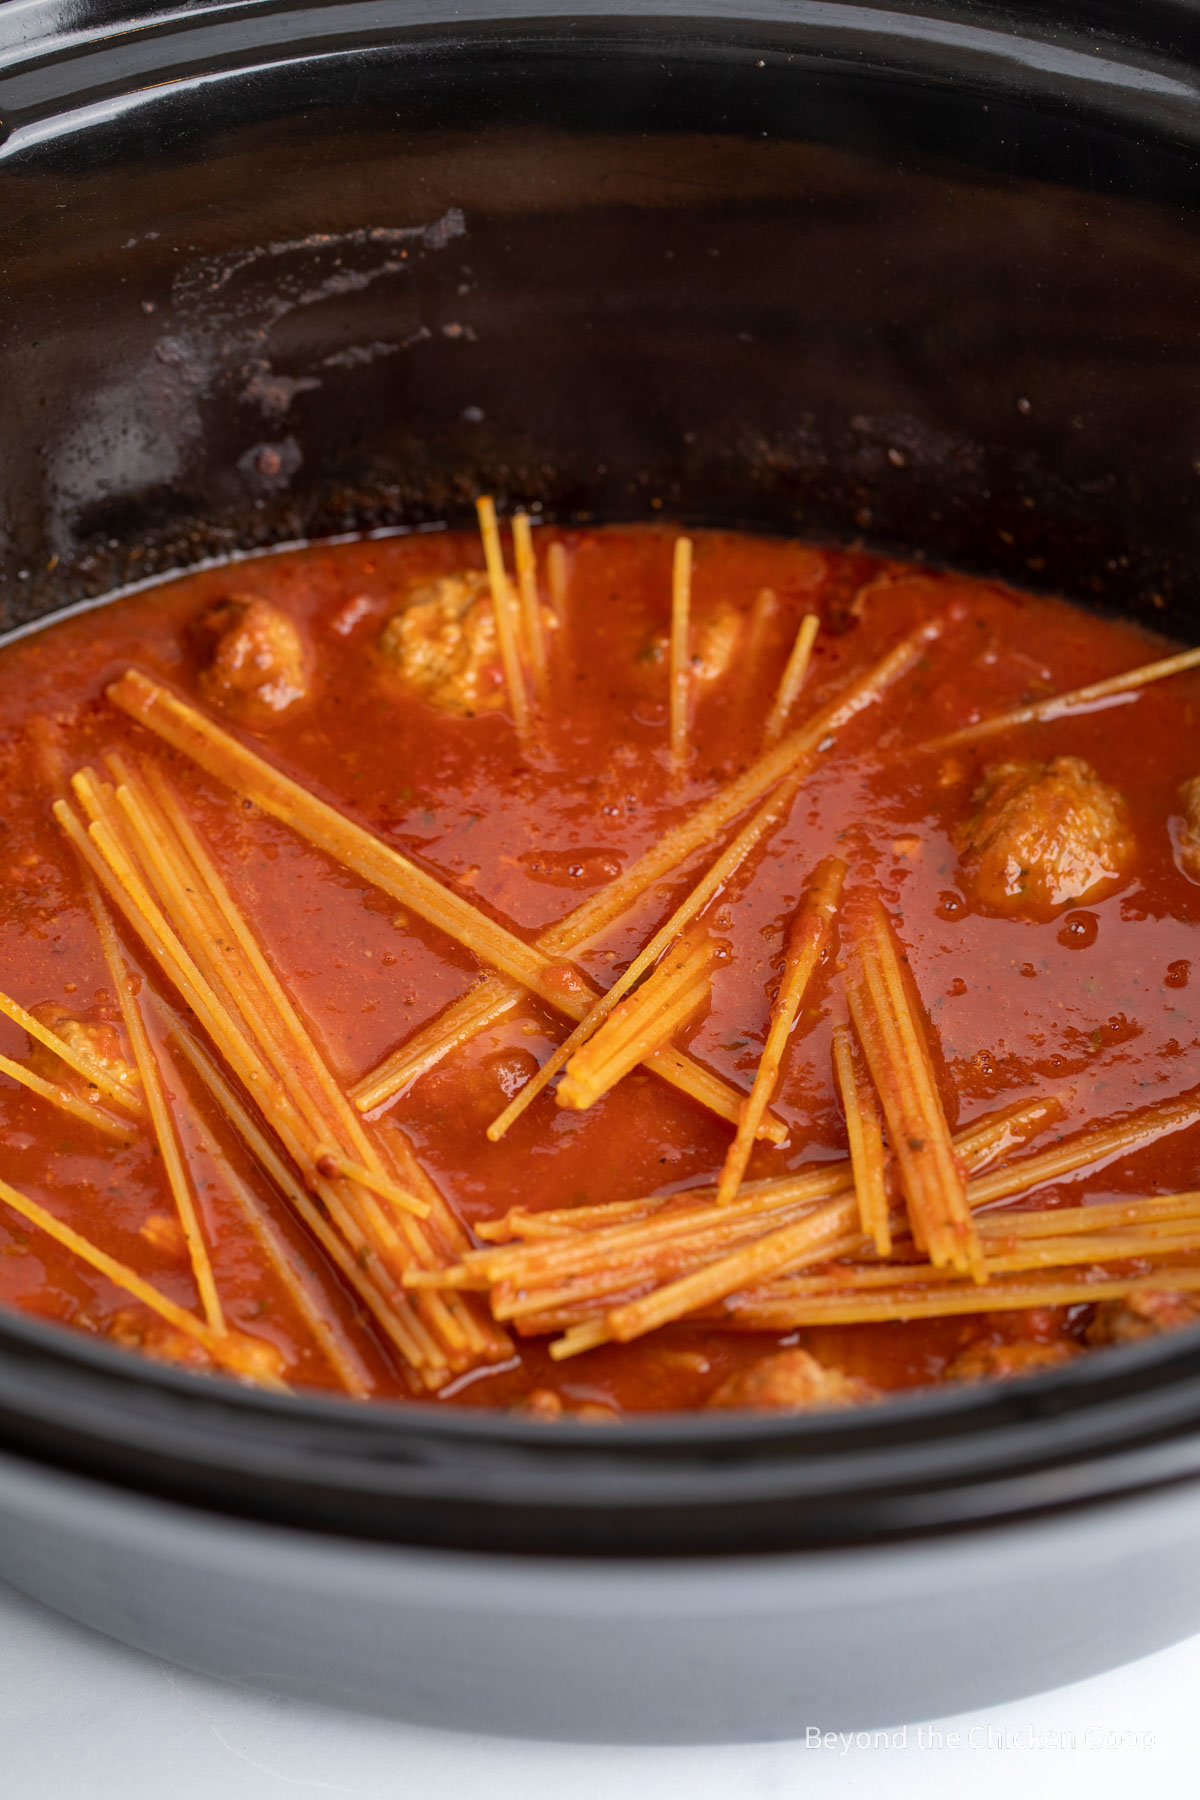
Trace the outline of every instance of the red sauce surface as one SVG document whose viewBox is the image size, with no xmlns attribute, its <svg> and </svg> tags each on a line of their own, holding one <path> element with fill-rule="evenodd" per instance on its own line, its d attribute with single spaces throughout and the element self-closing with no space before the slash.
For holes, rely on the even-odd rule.
<svg viewBox="0 0 1200 1800">
<path fill-rule="evenodd" d="M 53 625 L 0 651 L 0 987 L 25 1005 L 57 1000 L 92 1022 L 119 1016 L 72 857 L 48 811 L 63 774 L 115 747 L 151 748 L 149 736 L 106 703 L 104 686 L 132 662 L 197 698 L 197 670 L 185 627 L 207 602 L 230 593 L 258 595 L 287 611 L 309 638 L 318 668 L 312 697 L 256 731 L 233 725 L 248 742 L 529 939 L 609 881 L 650 842 L 759 754 L 762 724 L 802 612 L 816 608 L 825 623 L 794 719 L 818 707 L 919 621 L 938 614 L 952 621 L 914 673 L 849 728 L 809 780 L 752 875 L 716 918 L 735 946 L 706 1014 L 682 1039 L 701 1061 L 745 1089 L 753 1077 L 781 964 L 784 927 L 818 858 L 836 852 L 879 888 L 895 919 L 933 1030 L 951 1125 L 1051 1088 L 1066 1104 L 1063 1133 L 1184 1090 L 1196 1080 L 1199 889 L 1176 865 L 1170 832 L 1181 782 L 1195 774 L 1200 678 L 1187 674 L 1128 702 L 931 757 L 906 749 L 930 735 L 1150 660 L 1163 647 L 1141 630 L 985 582 L 886 565 L 861 553 L 725 533 L 696 534 L 695 614 L 722 598 L 747 609 L 765 585 L 779 600 L 760 651 L 706 689 L 696 707 L 687 775 L 674 783 L 667 748 L 666 633 L 673 531 L 658 527 L 538 533 L 540 551 L 557 534 L 569 553 L 570 621 L 553 646 L 551 699 L 539 741 L 523 755 L 506 712 L 452 717 L 380 680 L 374 649 L 382 622 L 412 581 L 483 564 L 475 537 L 433 534 L 310 548 L 196 573 Z M 498 1146 L 483 1128 L 561 1037 L 561 1022 L 532 999 L 409 1089 L 394 1110 L 429 1173 L 467 1224 L 498 1217 L 512 1205 L 559 1206 L 682 1189 L 716 1177 L 731 1129 L 642 1070 L 587 1112 L 567 1112 L 544 1094 Z M 355 1081 L 478 978 L 473 957 L 179 758 L 170 766 L 245 911 L 339 1078 Z M 929 1382 L 969 1342 L 1079 1334 L 1079 1310 L 808 1331 L 785 1340 L 683 1326 L 555 1367 L 541 1341 L 520 1342 L 511 1363 L 459 1379 L 434 1402 L 513 1405 L 532 1387 L 629 1411 L 698 1406 L 733 1368 L 791 1341 L 889 1388 Z M 989 917 L 971 902 L 951 839 L 988 761 L 1081 755 L 1129 801 L 1139 846 L 1134 876 L 1113 896 L 1046 920 Z M 173 1207 L 147 1136 L 116 1148 L 0 1076 L 0 1139 L 5 1177 L 191 1308 L 197 1302 L 186 1254 L 147 1242 L 145 1221 Z M 762 1178 L 845 1154 L 845 1131 L 830 1077 L 829 967 L 807 995 L 774 1103 L 790 1141 L 756 1148 L 747 1175 Z M 320 1388 L 332 1379 L 287 1300 L 265 1276 L 246 1229 L 196 1157 L 201 1207 L 229 1319 L 284 1351 L 289 1381 Z M 0 1303 L 102 1335 L 135 1304 L 0 1205 Z M 1038 1204 L 1188 1188 L 1200 1173 L 1200 1131 L 1192 1129 L 1037 1195 Z M 618 973 L 713 857 L 709 850 L 680 869 L 580 961 L 601 986 Z M 334 1278 L 343 1318 L 363 1343 L 380 1394 L 409 1392 Z M 0 1018 L 0 1051 L 25 1056 L 24 1033 Z M 851 612 L 852 596 L 882 572 L 889 575 Z M 176 1104 L 204 1108 L 189 1089 Z"/>
</svg>

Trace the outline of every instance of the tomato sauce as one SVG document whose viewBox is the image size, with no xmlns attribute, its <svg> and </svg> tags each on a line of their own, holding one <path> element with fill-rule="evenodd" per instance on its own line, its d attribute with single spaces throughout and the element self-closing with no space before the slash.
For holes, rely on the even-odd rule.
<svg viewBox="0 0 1200 1800">
<path fill-rule="evenodd" d="M 1149 661 L 1165 648 L 1141 629 L 987 582 L 888 563 L 858 551 L 722 532 L 695 534 L 694 616 L 725 602 L 747 615 L 764 587 L 776 595 L 758 640 L 697 692 L 685 770 L 673 773 L 668 749 L 667 638 L 674 531 L 660 526 L 537 532 L 538 552 L 561 542 L 570 576 L 565 621 L 553 637 L 543 722 L 523 748 L 505 707 L 464 717 L 400 690 L 379 659 L 382 624 L 411 584 L 483 565 L 477 538 L 446 532 L 312 546 L 192 573 L 50 625 L 0 650 L 0 987 L 27 1007 L 53 1000 L 90 1023 L 120 1019 L 76 865 L 49 811 L 71 770 L 114 749 L 162 749 L 105 699 L 105 686 L 133 663 L 205 705 L 191 623 L 214 600 L 251 594 L 286 613 L 307 643 L 313 674 L 309 697 L 266 720 L 229 726 L 269 758 L 528 940 L 592 894 L 760 753 L 764 719 L 803 612 L 823 620 L 794 719 L 816 709 L 923 619 L 947 621 L 917 668 L 840 735 L 743 883 L 717 901 L 712 921 L 734 946 L 705 1014 L 680 1039 L 697 1059 L 744 1091 L 753 1079 L 780 973 L 785 926 L 818 859 L 834 853 L 878 889 L 895 922 L 932 1029 L 944 1105 L 953 1128 L 1011 1101 L 1055 1092 L 1065 1134 L 1182 1091 L 1196 1081 L 1199 890 L 1175 857 L 1180 785 L 1195 775 L 1200 676 L 1183 674 L 1125 700 L 930 755 L 914 748 L 933 735 Z M 717 1178 L 732 1128 L 641 1068 L 585 1113 L 563 1110 L 544 1093 L 499 1144 L 484 1128 L 561 1039 L 563 1023 L 532 997 L 411 1086 L 392 1108 L 427 1172 L 468 1227 L 506 1213 L 680 1191 Z M 338 1079 L 351 1085 L 479 978 L 472 955 L 181 758 L 170 769 L 230 885 Z M 1080 1337 L 1087 1307 L 761 1335 L 683 1324 L 555 1366 L 543 1340 L 515 1338 L 511 1360 L 452 1381 L 432 1401 L 511 1407 L 536 1390 L 590 1416 L 699 1406 L 732 1371 L 790 1342 L 888 1389 L 930 1383 L 968 1343 Z M 1118 891 L 1046 917 L 996 916 L 974 900 L 954 840 L 988 764 L 1079 756 L 1126 798 L 1138 850 Z M 198 1298 L 162 1168 L 146 1132 L 116 1145 L 0 1076 L 0 1142 L 6 1179 L 191 1309 Z M 288 1381 L 318 1390 L 336 1384 L 199 1147 L 188 1157 L 218 1284 L 231 1322 L 278 1348 Z M 0 1205 L 0 1304 L 152 1350 L 136 1302 Z M 846 1154 L 845 1128 L 831 1078 L 832 961 L 807 991 L 773 1105 L 789 1141 L 755 1146 L 747 1177 L 774 1176 Z M 1200 1128 L 1191 1128 L 1036 1194 L 1037 1206 L 1197 1186 Z M 577 960 L 601 987 L 619 973 L 711 861 L 711 850 L 685 863 Z M 335 1275 L 322 1271 L 329 1295 L 382 1396 L 409 1396 L 404 1376 Z M 296 1252 L 321 1262 L 288 1210 L 231 1141 L 226 1148 Z M 180 1115 L 208 1116 L 208 1102 L 183 1078 L 170 1095 Z M 0 1018 L 0 1052 L 27 1056 L 22 1030 Z"/>
</svg>

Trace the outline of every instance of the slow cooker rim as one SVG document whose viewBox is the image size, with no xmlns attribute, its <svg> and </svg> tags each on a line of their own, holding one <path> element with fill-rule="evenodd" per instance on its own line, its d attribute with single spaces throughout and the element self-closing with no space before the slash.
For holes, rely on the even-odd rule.
<svg viewBox="0 0 1200 1800">
<path fill-rule="evenodd" d="M 489 1409 L 385 1402 L 362 1404 L 312 1394 L 276 1395 L 159 1365 L 37 1320 L 13 1315 L 0 1320 L 0 1424 L 6 1449 L 31 1461 L 105 1479 L 121 1489 L 172 1495 L 212 1512 L 286 1520 L 290 1496 L 302 1496 L 305 1528 L 362 1536 L 343 1509 L 365 1499 L 507 1510 L 533 1507 L 569 1519 L 600 1506 L 608 1509 L 615 1550 L 633 1528 L 622 1517 L 670 1509 L 751 1514 L 759 1505 L 839 1503 L 850 1492 L 866 1501 L 833 1537 L 845 1542 L 984 1524 L 1200 1478 L 1200 1339 L 1191 1334 L 1100 1352 L 1074 1365 L 1008 1384 L 921 1389 L 849 1413 L 744 1415 L 662 1414 L 600 1426 L 563 1421 L 548 1425 Z"/>
<path fill-rule="evenodd" d="M 368 0 L 194 0 L 148 13 L 87 0 L 69 6 L 61 29 L 55 29 L 56 0 L 48 0 L 46 30 L 28 29 L 28 18 L 0 26 L 0 143 L 5 158 L 19 149 L 30 127 L 36 141 L 102 122 L 122 105 L 162 99 L 161 90 L 265 73 L 284 64 L 368 54 L 404 46 L 438 52 L 464 46 L 481 33 L 502 34 L 507 47 L 519 41 L 644 47 L 690 27 L 693 52 L 711 37 L 713 48 L 791 54 L 805 33 L 819 45 L 818 55 L 866 57 L 873 43 L 890 67 L 903 47 L 912 55 L 912 71 L 929 75 L 946 55 L 963 57 L 981 86 L 1009 87 L 1022 78 L 1048 102 L 1083 104 L 1120 94 L 1127 108 L 1178 131 L 1180 106 L 1194 109 L 1200 94 L 1179 22 L 1182 7 L 1165 0 L 1111 31 L 1085 15 L 1047 19 L 1039 9 L 987 0 L 968 8 L 951 0 L 925 0 L 904 10 L 881 0 L 657 0 L 649 9 L 629 0 L 590 0 L 571 10 L 559 0 L 476 0 L 468 7 L 416 0 L 399 21 Z M 107 75 L 116 40 L 116 63 L 156 44 L 161 54 L 134 75 Z M 199 67 L 189 61 L 191 39 L 216 27 L 213 45 Z M 303 36 L 293 25 L 298 20 L 327 20 L 326 30 Z M 151 66 L 160 79 L 146 85 Z"/>
</svg>

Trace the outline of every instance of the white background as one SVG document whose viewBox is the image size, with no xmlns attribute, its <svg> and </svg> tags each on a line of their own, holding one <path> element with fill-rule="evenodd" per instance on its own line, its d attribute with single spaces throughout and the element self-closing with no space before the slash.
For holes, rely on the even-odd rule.
<svg viewBox="0 0 1200 1800">
<path fill-rule="evenodd" d="M 367 1719 L 245 1693 L 171 1668 L 75 1627 L 0 1584 L 0 1793 L 4 1800 L 279 1800 L 327 1795 L 373 1800 L 641 1800 L 748 1800 L 751 1796 L 947 1800 L 1194 1800 L 1200 1788 L 1200 1638 L 1101 1678 L 980 1714 L 909 1727 L 873 1748 L 805 1748 L 801 1743 L 656 1749 L 541 1744 L 459 1735 Z"/>
</svg>

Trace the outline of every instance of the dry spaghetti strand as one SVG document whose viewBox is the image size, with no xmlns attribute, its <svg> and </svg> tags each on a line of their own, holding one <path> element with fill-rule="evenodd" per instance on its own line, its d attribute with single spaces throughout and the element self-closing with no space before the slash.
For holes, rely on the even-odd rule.
<svg viewBox="0 0 1200 1800">
<path fill-rule="evenodd" d="M 820 626 L 819 615 L 809 613 L 803 618 L 782 676 L 774 703 L 764 729 L 764 742 L 769 745 L 775 743 L 781 737 L 789 715 L 806 677 L 813 648 Z"/>
<path fill-rule="evenodd" d="M 877 898 L 860 893 L 847 902 L 844 924 L 855 951 L 855 964 L 847 978 L 847 996 L 855 1029 L 884 1111 L 915 1240 L 934 1264 L 984 1276 L 961 1171 L 956 1162 L 924 1032 L 912 1000 L 892 928 Z"/>
<path fill-rule="evenodd" d="M 1073 1273 L 1058 1269 L 1011 1276 L 998 1275 L 982 1289 L 973 1282 L 951 1279 L 932 1285 L 913 1284 L 882 1295 L 869 1292 L 840 1293 L 810 1298 L 757 1300 L 750 1296 L 731 1302 L 724 1322 L 757 1331 L 785 1331 L 823 1325 L 844 1325 L 969 1315 L 975 1313 L 1077 1305 L 1124 1298 L 1139 1291 L 1200 1289 L 1200 1267 L 1196 1263 L 1178 1264 L 1166 1259 L 1151 1272 L 1113 1275 L 1103 1267 Z"/>
<path fill-rule="evenodd" d="M 475 503 L 489 580 L 498 645 L 513 718 L 518 734 L 524 735 L 529 725 L 529 709 L 521 647 L 521 620 L 519 607 L 506 573 L 493 499 L 482 495 Z"/>
<path fill-rule="evenodd" d="M 676 539 L 673 550 L 669 682 L 670 751 L 673 767 L 680 769 L 687 755 L 691 690 L 690 625 L 693 554 L 692 540 L 684 535 Z"/>
<path fill-rule="evenodd" d="M 1132 1196 L 1120 1201 L 1036 1210 L 987 1212 L 977 1219 L 977 1228 L 989 1254 L 996 1243 L 1049 1236 L 1054 1237 L 1074 1232 L 1109 1232 L 1144 1226 L 1149 1222 L 1197 1219 L 1200 1215 L 1200 1191 L 1190 1190 L 1173 1195 Z"/>
<path fill-rule="evenodd" d="M 975 741 L 1022 724 L 1052 721 L 1080 710 L 1089 710 L 1099 701 L 1138 691 L 1154 683 L 1200 666 L 1200 648 L 1194 648 L 1059 695 L 1049 697 L 1003 714 L 982 720 L 924 744 L 924 750 L 939 750 Z"/>
<path fill-rule="evenodd" d="M 1085 1167 L 1093 1167 L 1147 1145 L 1200 1121 L 1200 1089 L 1192 1089 L 1177 1097 L 1140 1110 L 1110 1125 L 1089 1128 L 1034 1156 L 1017 1159 L 971 1182 L 971 1202 L 974 1207 L 995 1203 L 1059 1181 Z"/>
<path fill-rule="evenodd" d="M 874 1094 L 856 1069 L 851 1035 L 847 1027 L 839 1023 L 833 1028 L 833 1058 L 836 1081 L 844 1111 L 861 1228 L 864 1235 L 871 1238 L 879 1257 L 890 1257 L 892 1250 L 890 1212 L 885 1175 L 886 1162 L 880 1113 Z"/>
<path fill-rule="evenodd" d="M 336 1151 L 320 1150 L 315 1160 L 316 1172 L 328 1179 L 340 1178 L 354 1182 L 417 1218 L 428 1218 L 430 1211 L 429 1203 L 402 1189 L 384 1175 Z"/>
<path fill-rule="evenodd" d="M 771 1017 L 771 1023 L 751 1091 L 743 1105 L 737 1132 L 728 1152 L 718 1182 L 717 1199 L 722 1205 L 730 1202 L 740 1187 L 763 1114 L 775 1091 L 787 1043 L 808 987 L 831 941 L 838 902 L 846 874 L 846 864 L 839 858 L 828 858 L 819 865 L 789 930 L 784 971 Z"/>
<path fill-rule="evenodd" d="M 533 674 L 535 689 L 541 704 L 545 705 L 547 690 L 547 654 L 538 591 L 537 563 L 529 515 L 522 510 L 513 515 L 512 526 L 514 560 L 520 605 L 520 613 L 526 651 Z"/>
<path fill-rule="evenodd" d="M 556 1096 L 559 1105 L 575 1110 L 589 1109 L 652 1052 L 662 1048 L 708 998 L 713 964 L 723 948 L 705 933 L 683 938 L 669 951 L 639 989 L 615 1008 L 597 1032 L 570 1058 Z"/>
</svg>

